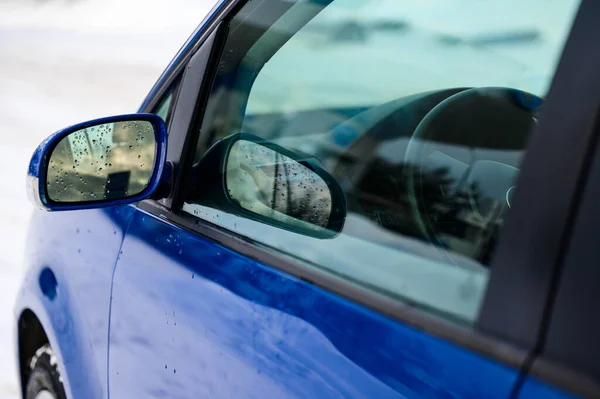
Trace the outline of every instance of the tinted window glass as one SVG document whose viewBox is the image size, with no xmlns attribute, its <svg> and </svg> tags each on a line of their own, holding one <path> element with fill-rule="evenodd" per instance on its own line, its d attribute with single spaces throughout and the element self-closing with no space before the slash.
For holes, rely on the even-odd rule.
<svg viewBox="0 0 600 399">
<path fill-rule="evenodd" d="M 178 87 L 179 82 L 176 82 L 163 97 L 157 106 L 155 111 L 153 113 L 161 117 L 165 122 L 168 125 L 170 121 L 173 107 L 174 103 L 174 96 Z"/>
<path fill-rule="evenodd" d="M 156 114 L 162 118 L 165 122 L 167 122 L 171 107 L 172 93 L 170 93 L 163 101 L 156 112 Z"/>
<path fill-rule="evenodd" d="M 189 196 L 183 210 L 305 261 L 308 267 L 321 268 L 458 322 L 470 324 L 476 317 L 490 275 L 489 263 L 505 216 L 509 211 L 529 133 L 543 109 L 543 102 L 578 5 L 578 1 L 547 2 L 439 0 L 435 1 L 395 0 L 335 0 L 326 5 L 310 2 L 294 3 L 273 0 L 247 4 L 233 20 L 203 122 L 195 166 L 200 164 L 208 145 L 243 131 L 270 141 L 314 162 L 328 172 L 344 191 L 348 210 L 342 232 L 331 239 L 320 239 L 288 231 L 246 217 L 234 216 L 219 204 Z M 264 3 L 282 14 L 257 12 Z M 186 185 L 193 188 L 197 183 L 192 176 Z"/>
</svg>

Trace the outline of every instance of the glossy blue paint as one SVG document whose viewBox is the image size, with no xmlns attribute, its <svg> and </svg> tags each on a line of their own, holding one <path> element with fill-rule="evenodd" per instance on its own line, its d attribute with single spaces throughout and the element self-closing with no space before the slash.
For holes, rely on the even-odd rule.
<svg viewBox="0 0 600 399">
<path fill-rule="evenodd" d="M 580 397 L 551 386 L 532 377 L 526 378 L 522 388 L 519 392 L 517 399 L 580 399 Z"/>
<path fill-rule="evenodd" d="M 165 122 L 159 116 L 152 114 L 138 113 L 134 114 L 120 115 L 101 118 L 88 121 L 67 127 L 51 135 L 39 145 L 32 156 L 28 169 L 28 175 L 36 180 L 31 183 L 37 185 L 37 189 L 33 187 L 28 187 L 30 196 L 35 205 L 40 204 L 44 209 L 53 211 L 64 210 L 72 210 L 91 209 L 103 207 L 108 207 L 138 202 L 149 197 L 156 190 L 163 179 L 162 175 L 166 163 L 167 141 L 167 130 Z M 102 124 L 128 121 L 148 121 L 153 127 L 156 146 L 153 169 L 150 180 L 146 188 L 138 194 L 124 198 L 117 198 L 73 204 L 69 203 L 57 203 L 49 199 L 46 193 L 47 170 L 50 156 L 58 143 L 67 136 L 79 130 Z"/>
<path fill-rule="evenodd" d="M 28 268 L 14 309 L 17 319 L 27 310 L 31 310 L 40 321 L 59 360 L 58 365 L 69 398 L 107 399 L 107 383 L 106 379 L 108 340 L 109 304 L 112 274 L 124 235 L 134 208 L 130 205 L 103 209 L 72 212 L 52 212 L 36 211 L 33 216 L 27 243 L 26 264 Z"/>
<path fill-rule="evenodd" d="M 109 356 L 109 384 L 111 397 L 180 398 L 216 397 L 231 398 L 431 398 L 507 398 L 517 378 L 518 372 L 378 314 L 370 310 L 234 252 L 194 233 L 182 229 L 136 209 L 122 247 L 113 282 Z"/>
<path fill-rule="evenodd" d="M 50 268 L 46 267 L 40 272 L 39 279 L 39 283 L 42 294 L 46 297 L 52 302 L 56 297 L 58 286 L 58 282 L 54 273 Z"/>
</svg>

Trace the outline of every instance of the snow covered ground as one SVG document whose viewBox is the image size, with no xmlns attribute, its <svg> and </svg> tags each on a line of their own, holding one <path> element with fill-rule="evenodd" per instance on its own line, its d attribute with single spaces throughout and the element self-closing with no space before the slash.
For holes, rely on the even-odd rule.
<svg viewBox="0 0 600 399">
<path fill-rule="evenodd" d="M 34 1 L 0 1 L 0 239 L 0 399 L 18 398 L 18 387 L 14 357 L 12 308 L 23 270 L 22 261 L 27 227 L 32 208 L 27 200 L 25 190 L 25 175 L 30 155 L 39 142 L 54 131 L 74 123 L 96 117 L 135 111 L 164 68 L 213 4 L 215 0 L 97 0 L 33 2 Z"/>
</svg>

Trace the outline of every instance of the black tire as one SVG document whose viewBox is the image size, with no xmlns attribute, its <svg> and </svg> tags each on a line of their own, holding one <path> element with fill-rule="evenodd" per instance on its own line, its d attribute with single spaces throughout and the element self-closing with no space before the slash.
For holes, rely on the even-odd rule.
<svg viewBox="0 0 600 399">
<path fill-rule="evenodd" d="M 30 363 L 30 374 L 27 383 L 25 393 L 25 399 L 34 399 L 47 396 L 56 399 L 66 399 L 66 396 L 60 375 L 57 366 L 57 360 L 49 344 L 45 345 L 37 350 Z M 51 396 L 46 395 L 42 396 L 44 391 Z"/>
</svg>

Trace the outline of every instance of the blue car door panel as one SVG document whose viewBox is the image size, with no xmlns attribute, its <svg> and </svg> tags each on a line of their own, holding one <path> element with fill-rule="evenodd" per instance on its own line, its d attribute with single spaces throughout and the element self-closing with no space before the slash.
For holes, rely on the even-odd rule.
<svg viewBox="0 0 600 399">
<path fill-rule="evenodd" d="M 550 399 L 577 399 L 580 397 L 573 394 L 538 380 L 538 379 L 531 377 L 527 377 L 518 393 L 518 399 L 535 399 L 539 398 Z"/>
<path fill-rule="evenodd" d="M 109 376 L 111 397 L 198 398 L 202 397 L 243 398 L 484 398 L 508 398 L 518 376 L 518 371 L 414 329 L 228 249 L 205 238 L 170 224 L 139 209 L 133 218 L 122 247 L 113 283 L 110 340 Z"/>
<path fill-rule="evenodd" d="M 27 274 L 23 290 L 42 293 L 39 302 L 32 302 L 34 297 L 28 295 L 23 306 L 33 310 L 43 320 L 47 320 L 54 333 L 49 336 L 53 345 L 62 349 L 58 355 L 67 369 L 62 371 L 67 377 L 67 390 L 75 397 L 98 399 L 107 398 L 107 357 L 111 278 L 119 250 L 133 207 L 123 206 L 96 210 L 62 213 L 37 212 L 31 225 L 32 231 L 41 232 L 52 231 L 52 234 L 31 236 L 27 260 L 32 265 Z"/>
</svg>

